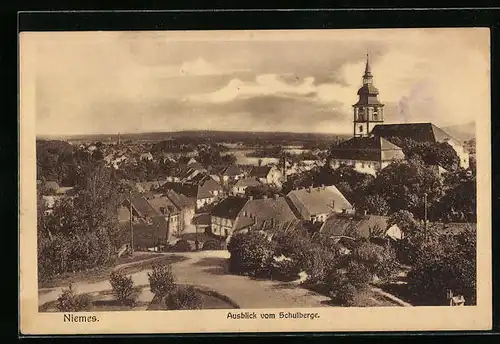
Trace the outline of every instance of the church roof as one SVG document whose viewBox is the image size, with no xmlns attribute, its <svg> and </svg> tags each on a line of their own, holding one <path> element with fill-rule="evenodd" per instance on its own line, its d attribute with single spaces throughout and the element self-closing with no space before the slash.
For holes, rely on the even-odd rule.
<svg viewBox="0 0 500 344">
<path fill-rule="evenodd" d="M 380 124 L 375 126 L 372 131 L 372 135 L 387 138 L 394 137 L 411 139 L 418 142 L 430 142 L 434 143 L 439 142 L 444 142 L 451 140 L 458 142 L 460 142 L 440 128 L 431 123 L 405 123 L 401 124 Z"/>
<path fill-rule="evenodd" d="M 404 154 L 401 148 L 381 137 L 354 137 L 350 139 L 330 148 L 330 157 L 336 159 L 352 160 L 371 161 L 390 161 L 400 159 L 404 159 Z"/>
<path fill-rule="evenodd" d="M 377 95 L 379 94 L 379 90 L 372 84 L 365 84 L 358 90 L 357 94 L 360 95 Z"/>
</svg>

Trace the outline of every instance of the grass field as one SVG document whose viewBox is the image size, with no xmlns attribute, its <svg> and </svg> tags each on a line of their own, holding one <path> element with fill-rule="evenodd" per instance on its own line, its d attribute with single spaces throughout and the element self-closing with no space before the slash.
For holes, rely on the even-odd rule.
<svg viewBox="0 0 500 344">
<path fill-rule="evenodd" d="M 121 271 L 126 274 L 131 274 L 146 269 L 153 263 L 175 263 L 187 259 L 180 255 L 170 254 L 166 255 L 162 254 L 148 254 L 140 253 L 135 256 L 127 258 L 120 258 L 108 266 L 97 269 L 72 273 L 61 275 L 46 281 L 39 281 L 38 288 L 51 288 L 61 286 L 67 286 L 70 282 L 74 283 L 81 282 L 96 282 L 108 280 L 112 271 L 117 270 Z"/>
</svg>

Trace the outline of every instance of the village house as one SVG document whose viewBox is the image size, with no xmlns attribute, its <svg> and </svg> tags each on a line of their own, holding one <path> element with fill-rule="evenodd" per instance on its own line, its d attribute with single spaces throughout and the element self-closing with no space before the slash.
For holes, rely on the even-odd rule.
<svg viewBox="0 0 500 344">
<path fill-rule="evenodd" d="M 232 193 L 236 195 L 245 195 L 245 190 L 249 187 L 255 187 L 260 186 L 263 184 L 256 178 L 242 178 L 244 179 L 240 179 L 233 185 L 232 189 Z"/>
<path fill-rule="evenodd" d="M 309 221 L 313 223 L 318 222 L 324 222 L 330 213 L 350 213 L 353 211 L 353 207 L 340 191 L 333 185 L 328 186 L 311 187 L 293 190 L 288 193 L 287 198 L 291 204 L 292 208 L 300 219 L 305 221 Z"/>
<path fill-rule="evenodd" d="M 244 176 L 244 174 L 240 167 L 235 164 L 230 164 L 223 168 L 221 172 L 222 180 L 225 184 L 236 181 L 240 179 Z"/>
<path fill-rule="evenodd" d="M 219 183 L 209 176 L 204 174 L 200 174 L 188 182 L 166 182 L 161 188 L 161 190 L 173 190 L 182 195 L 193 200 L 196 205 L 196 209 L 202 209 L 205 205 L 214 203 L 217 200 L 223 197 L 224 193 L 223 187 Z"/>
<path fill-rule="evenodd" d="M 372 238 L 378 238 L 382 239 L 389 238 L 393 240 L 398 240 L 402 238 L 403 234 L 399 227 L 396 225 L 389 226 L 388 221 L 388 217 L 376 215 L 369 215 L 365 213 L 346 214 L 332 213 L 326 220 L 320 228 L 320 233 L 321 233 L 337 240 L 343 239 L 356 240 L 363 238 L 369 239 Z"/>
<path fill-rule="evenodd" d="M 137 182 L 135 185 L 138 191 L 142 193 L 152 191 L 158 189 L 168 182 L 166 181 L 168 180 L 156 180 L 158 181 L 153 181 Z"/>
<path fill-rule="evenodd" d="M 211 177 L 207 177 L 198 184 L 197 197 L 196 201 L 197 203 L 197 210 L 205 206 L 213 203 L 217 200 L 223 197 L 224 191 L 221 185 Z"/>
<path fill-rule="evenodd" d="M 121 227 L 125 228 L 130 225 L 130 220 L 133 228 L 134 238 L 134 249 L 148 249 L 157 248 L 166 244 L 171 234 L 168 221 L 167 216 L 156 211 L 154 207 L 150 203 L 143 195 L 132 195 L 131 202 L 128 198 L 123 200 L 118 210 L 118 219 Z M 132 213 L 129 212 L 131 208 Z"/>
<path fill-rule="evenodd" d="M 263 166 L 255 166 L 250 170 L 249 177 L 253 178 L 257 178 L 261 183 L 266 184 L 280 186 L 282 181 L 283 176 L 281 171 L 276 166 L 272 165 L 267 165 Z"/>
<path fill-rule="evenodd" d="M 212 234 L 222 238 L 226 238 L 231 232 L 234 225 L 235 220 L 239 213 L 246 203 L 248 199 L 243 197 L 231 196 L 226 198 L 220 202 L 214 207 L 210 213 L 211 217 L 211 230 Z"/>
<path fill-rule="evenodd" d="M 232 231 L 225 241 L 228 242 L 233 233 L 255 230 L 264 231 L 270 236 L 272 236 L 275 230 L 279 227 L 291 222 L 296 222 L 298 219 L 285 198 L 278 195 L 275 195 L 270 198 L 254 199 L 250 197 L 238 214 L 234 222 Z"/>
</svg>

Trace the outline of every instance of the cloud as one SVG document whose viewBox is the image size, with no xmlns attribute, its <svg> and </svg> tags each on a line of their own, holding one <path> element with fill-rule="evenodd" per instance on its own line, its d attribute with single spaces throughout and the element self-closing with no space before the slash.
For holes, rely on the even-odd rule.
<svg viewBox="0 0 500 344">
<path fill-rule="evenodd" d="M 387 122 L 408 121 L 431 121 L 439 125 L 467 122 L 479 114 L 489 113 L 489 37 L 474 29 L 428 29 L 422 30 L 325 30 L 318 33 L 290 32 L 264 32 L 220 34 L 216 32 L 156 33 L 120 32 L 29 33 L 38 49 L 36 59 L 39 67 L 30 75 L 36 75 L 37 101 L 37 131 L 41 134 L 54 134 L 138 130 L 171 130 L 181 128 L 217 128 L 218 124 L 231 130 L 261 128 L 272 130 L 326 131 L 351 130 L 352 106 L 356 101 L 364 68 L 366 49 L 370 51 L 375 86 L 380 90 L 380 100 L 386 104 L 385 117 Z M 179 35 L 189 39 L 176 39 Z"/>
<path fill-rule="evenodd" d="M 258 75 L 253 82 L 245 82 L 238 79 L 233 79 L 225 86 L 211 93 L 188 96 L 187 101 L 214 103 L 226 103 L 238 99 L 256 97 L 266 95 L 297 96 L 305 96 L 316 92 L 316 88 L 313 84 L 315 79 L 311 77 L 306 78 L 299 84 L 290 84 L 281 80 L 274 74 L 268 74 L 264 75 Z"/>
</svg>

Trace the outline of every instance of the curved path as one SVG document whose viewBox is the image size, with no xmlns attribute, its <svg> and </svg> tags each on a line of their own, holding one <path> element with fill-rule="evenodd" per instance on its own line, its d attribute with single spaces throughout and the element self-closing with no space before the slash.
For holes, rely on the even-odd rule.
<svg viewBox="0 0 500 344">
<path fill-rule="evenodd" d="M 206 287 L 226 296 L 233 300 L 242 308 L 292 308 L 315 307 L 325 307 L 329 298 L 289 283 L 265 280 L 257 280 L 246 277 L 226 274 L 226 264 L 229 253 L 225 251 L 200 251 L 180 254 L 188 259 L 172 264 L 172 270 L 177 283 L 192 284 Z M 73 285 L 77 294 L 98 292 L 111 289 L 109 281 L 91 283 L 81 282 Z M 62 286 L 38 295 L 38 305 L 56 300 L 62 291 Z M 136 286 L 149 284 L 147 273 L 151 270 L 147 269 L 131 275 Z"/>
</svg>

